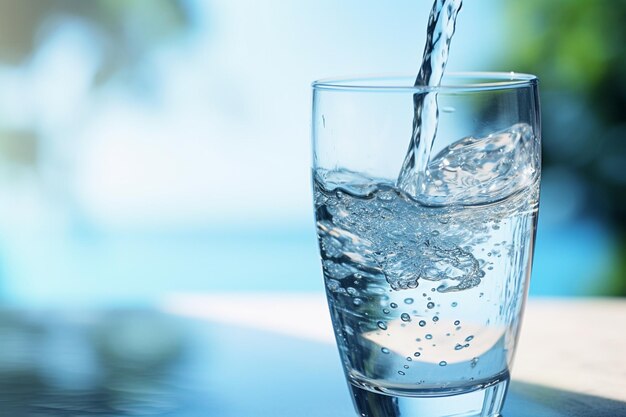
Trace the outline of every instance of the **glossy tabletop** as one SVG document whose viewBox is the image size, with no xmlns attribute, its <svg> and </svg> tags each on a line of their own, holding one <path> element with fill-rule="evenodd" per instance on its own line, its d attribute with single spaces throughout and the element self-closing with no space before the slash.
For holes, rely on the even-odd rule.
<svg viewBox="0 0 626 417">
<path fill-rule="evenodd" d="M 184 295 L 172 297 L 153 310 L 61 311 L 34 311 L 5 309 L 0 312 L 0 417 L 76 416 L 269 417 L 355 417 L 338 359 L 323 294 L 234 294 Z M 626 337 L 623 332 L 626 315 L 626 300 L 531 300 L 528 306 L 511 385 L 503 417 L 619 417 L 626 416 Z"/>
</svg>

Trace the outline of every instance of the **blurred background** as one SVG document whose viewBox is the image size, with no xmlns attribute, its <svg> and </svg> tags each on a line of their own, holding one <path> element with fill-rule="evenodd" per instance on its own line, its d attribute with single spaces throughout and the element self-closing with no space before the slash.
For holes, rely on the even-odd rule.
<svg viewBox="0 0 626 417">
<path fill-rule="evenodd" d="M 382 73 L 415 73 L 419 67 L 430 3 L 403 0 L 388 2 L 365 0 L 299 2 L 236 0 L 91 0 L 0 0 L 0 304 L 16 306 L 149 306 L 179 292 L 268 291 L 323 291 L 313 223 L 310 190 L 310 82 L 315 79 L 339 75 Z M 540 76 L 544 127 L 544 164 L 542 200 L 531 294 L 555 296 L 626 295 L 626 51 L 626 0 L 483 1 L 464 4 L 452 48 L 448 70 L 492 70 L 530 72 Z"/>
</svg>

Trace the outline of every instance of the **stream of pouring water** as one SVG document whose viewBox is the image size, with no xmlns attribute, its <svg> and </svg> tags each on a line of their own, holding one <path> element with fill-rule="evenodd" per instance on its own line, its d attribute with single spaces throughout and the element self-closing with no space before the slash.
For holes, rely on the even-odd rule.
<svg viewBox="0 0 626 417">
<path fill-rule="evenodd" d="M 425 189 L 429 173 L 427 168 L 431 150 L 436 136 L 438 121 L 437 92 L 428 92 L 414 95 L 414 115 L 412 136 L 407 154 L 397 181 L 397 186 L 415 198 Z M 447 63 L 450 45 L 455 29 L 457 16 L 462 6 L 462 0 L 435 0 L 429 19 L 427 31 L 427 38 L 422 63 L 414 85 L 421 86 L 435 87 L 440 85 Z"/>
</svg>

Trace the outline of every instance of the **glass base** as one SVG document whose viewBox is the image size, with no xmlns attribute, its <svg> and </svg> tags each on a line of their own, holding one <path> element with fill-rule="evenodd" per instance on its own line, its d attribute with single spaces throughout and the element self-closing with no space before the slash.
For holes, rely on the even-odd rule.
<svg viewBox="0 0 626 417">
<path fill-rule="evenodd" d="M 398 396 L 387 393 L 375 392 L 349 383 L 355 407 L 360 417 L 500 417 L 500 412 L 502 408 L 509 381 L 507 378 L 483 388 L 467 392 L 438 396 Z"/>
</svg>

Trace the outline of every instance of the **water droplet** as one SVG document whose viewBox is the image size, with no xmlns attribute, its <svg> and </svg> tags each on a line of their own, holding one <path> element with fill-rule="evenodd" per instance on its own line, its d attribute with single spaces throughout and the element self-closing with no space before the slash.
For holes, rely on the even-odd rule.
<svg viewBox="0 0 626 417">
<path fill-rule="evenodd" d="M 458 326 L 459 324 L 460 326 L 460 321 L 458 320 L 457 319 L 454 323 L 454 325 Z"/>
<path fill-rule="evenodd" d="M 471 335 L 469 336 L 464 340 L 467 342 L 469 342 L 475 338 L 473 337 L 475 336 Z"/>
<path fill-rule="evenodd" d="M 382 321 L 378 321 L 377 326 L 382 330 L 387 330 L 387 326 L 385 322 Z"/>
<path fill-rule="evenodd" d="M 430 334 L 426 334 L 425 337 L 427 340 L 431 340 L 432 339 L 432 335 Z"/>
<path fill-rule="evenodd" d="M 479 359 L 476 357 L 472 358 L 472 359 L 470 363 L 472 368 L 474 368 L 478 363 Z"/>
<path fill-rule="evenodd" d="M 419 322 L 419 326 L 422 327 L 424 327 L 426 325 L 426 321 L 424 320 L 420 320 Z"/>
<path fill-rule="evenodd" d="M 404 367 L 403 365 L 404 369 L 409 369 L 409 365 L 404 365 Z"/>
<path fill-rule="evenodd" d="M 404 298 L 404 303 L 407 304 L 413 304 L 414 300 L 413 298 L 406 298 L 405 300 Z"/>
<path fill-rule="evenodd" d="M 447 362 L 445 361 L 441 361 L 440 363 L 439 361 L 439 366 L 442 366 L 443 367 L 447 365 Z"/>
<path fill-rule="evenodd" d="M 381 352 L 384 354 L 389 354 L 390 352 L 390 350 L 388 348 L 384 347 L 382 349 L 381 347 Z"/>
<path fill-rule="evenodd" d="M 401 320 L 405 322 L 407 322 L 411 321 L 411 319 L 410 315 L 406 313 L 402 313 L 401 316 Z"/>
<path fill-rule="evenodd" d="M 427 308 L 431 309 L 435 307 L 435 304 L 433 302 L 429 302 L 427 305 Z"/>
<path fill-rule="evenodd" d="M 399 306 L 395 303 L 393 301 L 391 304 L 390 302 L 390 307 L 395 309 L 396 308 Z"/>
<path fill-rule="evenodd" d="M 390 312 L 391 311 L 387 309 L 383 309 L 383 313 L 385 314 L 389 314 Z"/>
<path fill-rule="evenodd" d="M 417 357 L 421 356 L 421 353 L 416 351 L 415 353 L 414 351 L 414 356 Z"/>
<path fill-rule="evenodd" d="M 437 316 L 435 316 L 432 318 L 433 322 L 437 322 L 439 319 L 439 317 Z"/>
<path fill-rule="evenodd" d="M 410 357 L 406 357 L 406 360 L 410 362 L 411 360 L 412 362 L 412 358 L 409 356 Z"/>
<path fill-rule="evenodd" d="M 457 351 L 463 349 L 463 345 L 459 344 L 456 344 L 454 349 Z"/>
<path fill-rule="evenodd" d="M 457 307 L 458 303 L 456 302 L 452 302 L 451 305 L 453 307 Z"/>
<path fill-rule="evenodd" d="M 403 376 L 406 374 L 402 371 L 398 371 L 399 376 L 400 375 L 404 375 Z"/>
</svg>

